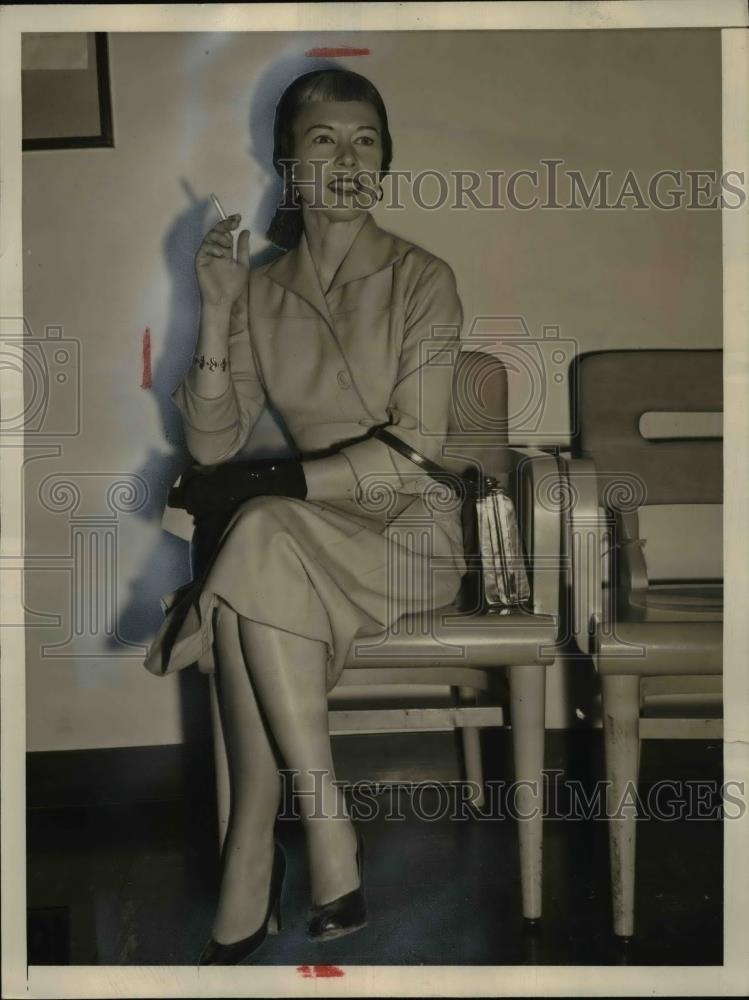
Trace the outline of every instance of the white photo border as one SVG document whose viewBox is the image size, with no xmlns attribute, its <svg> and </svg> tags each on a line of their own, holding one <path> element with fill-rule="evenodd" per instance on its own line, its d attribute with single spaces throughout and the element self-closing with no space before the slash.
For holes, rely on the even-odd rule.
<svg viewBox="0 0 749 1000">
<path fill-rule="evenodd" d="M 605 3 L 581 2 L 224 4 L 4 6 L 0 13 L 0 317 L 23 317 L 21 102 L 21 31 L 245 31 L 562 30 L 721 28 L 723 64 L 723 165 L 747 173 L 749 166 L 749 47 L 747 6 L 742 0 L 615 0 Z M 293 967 L 274 967 L 26 966 L 25 652 L 23 628 L 3 626 L 0 670 L 2 833 L 2 996 L 8 998 L 321 996 L 321 982 L 302 978 Z M 749 815 L 725 824 L 724 965 L 711 967 L 513 966 L 458 967 L 398 966 L 345 967 L 345 977 L 323 980 L 327 996 L 439 996 L 746 995 L 749 991 Z M 749 533 L 745 514 L 749 505 L 749 208 L 723 209 L 723 259 L 725 442 L 724 566 L 727 583 L 724 634 L 725 691 L 724 746 L 725 779 L 749 784 L 749 589 Z M 0 507 L 2 511 L 0 623 L 22 621 L 23 499 L 19 488 L 24 449 L 10 446 L 0 451 Z M 15 413 L 22 410 L 23 386 L 20 372 L 0 367 L 0 400 Z"/>
</svg>

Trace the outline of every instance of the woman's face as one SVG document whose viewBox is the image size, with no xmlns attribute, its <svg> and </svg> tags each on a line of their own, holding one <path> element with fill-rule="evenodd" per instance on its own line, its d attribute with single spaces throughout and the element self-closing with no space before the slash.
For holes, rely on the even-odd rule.
<svg viewBox="0 0 749 1000">
<path fill-rule="evenodd" d="M 299 161 L 294 167 L 294 182 L 300 198 L 309 208 L 321 211 L 334 221 L 350 220 L 373 207 L 376 201 L 378 174 L 382 161 L 382 138 L 379 117 L 374 107 L 366 102 L 312 101 L 302 106 L 293 124 L 294 156 Z"/>
</svg>

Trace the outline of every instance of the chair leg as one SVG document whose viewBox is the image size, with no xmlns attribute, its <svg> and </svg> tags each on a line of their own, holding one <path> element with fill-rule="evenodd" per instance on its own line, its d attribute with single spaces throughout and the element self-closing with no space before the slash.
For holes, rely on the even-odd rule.
<svg viewBox="0 0 749 1000">
<path fill-rule="evenodd" d="M 228 762 L 221 720 L 215 681 L 215 677 L 212 673 L 209 677 L 212 731 L 216 785 L 219 849 L 221 853 L 228 826 L 230 807 L 230 784 Z"/>
<path fill-rule="evenodd" d="M 480 740 L 480 728 L 473 726 L 468 727 L 462 727 L 461 732 L 465 778 L 476 791 L 475 798 L 470 799 L 475 808 L 481 808 L 485 802 L 483 767 Z M 458 696 L 461 703 L 471 702 L 475 701 L 475 693 L 472 688 L 458 687 Z"/>
<path fill-rule="evenodd" d="M 543 764 L 544 760 L 546 667 L 537 665 L 510 667 L 510 681 L 511 721 L 515 768 L 515 780 L 519 783 L 514 803 L 519 815 L 518 821 L 523 917 L 534 922 L 541 917 L 542 907 Z"/>
<path fill-rule="evenodd" d="M 637 788 L 640 751 L 639 726 L 639 676 L 604 676 L 602 680 L 602 704 L 607 786 L 607 804 L 614 932 L 617 936 L 628 938 L 634 934 L 634 919 L 636 812 L 635 805 L 629 805 Z"/>
</svg>

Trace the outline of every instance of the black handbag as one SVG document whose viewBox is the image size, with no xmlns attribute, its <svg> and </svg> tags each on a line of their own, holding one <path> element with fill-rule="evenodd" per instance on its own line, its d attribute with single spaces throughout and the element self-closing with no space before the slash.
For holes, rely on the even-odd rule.
<svg viewBox="0 0 749 1000">
<path fill-rule="evenodd" d="M 442 467 L 411 447 L 395 434 L 382 426 L 373 428 L 372 434 L 421 468 L 430 477 L 454 490 L 462 498 L 461 513 L 466 570 L 458 599 L 460 611 L 507 614 L 513 609 L 524 606 L 530 598 L 530 587 L 520 535 L 512 499 L 494 477 L 482 475 L 474 468 L 460 475 Z"/>
<path fill-rule="evenodd" d="M 191 564 L 194 580 L 203 577 L 217 551 L 219 543 L 224 531 L 235 512 L 237 504 L 220 507 L 214 512 L 193 516 L 194 529 L 191 545 Z M 219 469 L 230 463 L 216 463 L 212 465 L 203 465 L 191 464 L 181 473 L 179 485 L 171 487 L 168 493 L 167 506 L 178 509 L 186 509 L 188 486 L 203 479 L 207 479 Z M 266 458 L 259 459 L 238 459 L 231 463 L 249 470 L 260 470 L 273 466 L 278 460 Z"/>
</svg>

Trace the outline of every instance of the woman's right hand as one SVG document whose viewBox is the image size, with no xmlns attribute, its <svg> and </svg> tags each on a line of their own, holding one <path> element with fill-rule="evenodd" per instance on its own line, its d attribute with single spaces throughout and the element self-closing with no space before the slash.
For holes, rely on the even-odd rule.
<svg viewBox="0 0 749 1000">
<path fill-rule="evenodd" d="M 237 260 L 233 259 L 233 240 L 232 231 L 239 223 L 241 216 L 237 214 L 217 223 L 207 234 L 196 253 L 195 262 L 196 272 L 202 303 L 206 305 L 230 309 L 233 304 L 248 287 L 250 264 L 250 234 L 248 230 L 242 230 L 239 235 L 237 250 Z"/>
</svg>

